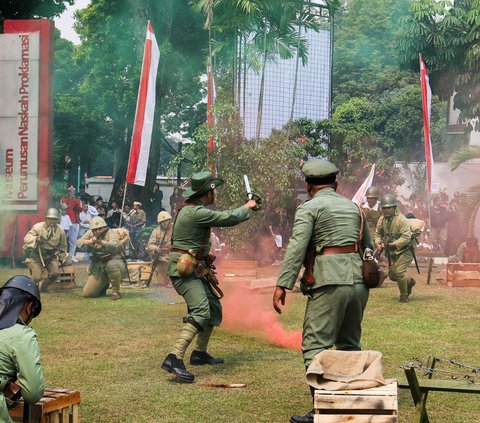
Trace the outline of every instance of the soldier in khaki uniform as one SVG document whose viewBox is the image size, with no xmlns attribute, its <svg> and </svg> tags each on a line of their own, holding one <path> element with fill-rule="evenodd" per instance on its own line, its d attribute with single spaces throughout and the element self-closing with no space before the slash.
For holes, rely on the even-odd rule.
<svg viewBox="0 0 480 423">
<path fill-rule="evenodd" d="M 379 201 L 380 195 L 380 190 L 376 187 L 372 186 L 366 190 L 366 194 L 367 202 L 362 205 L 362 209 L 364 213 L 369 226 L 371 239 L 373 240 L 374 238 L 377 222 L 382 214 Z"/>
<path fill-rule="evenodd" d="M 97 297 L 105 294 L 110 284 L 112 288 L 111 300 L 116 300 L 121 298 L 120 289 L 120 284 L 127 271 L 125 263 L 122 257 L 122 243 L 121 235 L 117 229 L 109 229 L 104 219 L 98 216 L 91 219 L 90 228 L 77 242 L 78 247 L 82 247 L 87 246 L 92 254 L 92 261 L 87 270 L 89 276 L 83 290 L 83 297 Z"/>
<path fill-rule="evenodd" d="M 399 301 L 403 303 L 407 303 L 413 287 L 415 284 L 415 280 L 406 276 L 407 268 L 412 261 L 415 248 L 409 221 L 397 208 L 396 198 L 393 194 L 387 193 L 381 199 L 382 215 L 377 224 L 375 236 L 375 244 L 378 252 L 384 251 L 388 259 L 389 268 L 388 275 L 390 279 L 398 284 L 400 295 Z"/>
<path fill-rule="evenodd" d="M 285 305 L 286 291 L 294 287 L 298 274 L 307 255 L 313 259 L 313 280 L 304 273 L 301 284 L 301 290 L 308 297 L 303 325 L 302 348 L 305 367 L 308 367 L 315 355 L 334 346 L 339 350 L 355 351 L 360 350 L 361 326 L 364 309 L 368 300 L 369 292 L 363 282 L 362 261 L 358 252 L 358 242 L 361 224 L 360 210 L 355 203 L 336 193 L 338 168 L 326 160 L 315 159 L 306 163 L 302 169 L 307 185 L 309 199 L 299 206 L 296 211 L 292 235 L 290 239 L 273 297 L 273 306 L 277 312 L 281 313 L 281 305 Z M 292 416 L 290 423 L 313 423 L 314 411 L 310 412 L 303 416 Z M 368 225 L 365 221 L 362 237 L 362 248 L 373 248 L 369 233 Z"/>
<path fill-rule="evenodd" d="M 194 382 L 194 375 L 186 370 L 183 360 L 186 350 L 194 338 L 198 335 L 195 348 L 190 357 L 190 364 L 195 365 L 216 364 L 223 363 L 224 359 L 212 357 L 207 351 L 208 345 L 214 326 L 219 326 L 222 320 L 222 308 L 219 298 L 213 294 L 210 288 L 209 279 L 203 270 L 207 270 L 209 266 L 207 262 L 211 260 L 210 251 L 210 237 L 211 227 L 222 227 L 233 226 L 249 219 L 249 211 L 258 205 L 254 200 L 249 200 L 244 206 L 228 211 L 213 211 L 206 207 L 214 203 L 215 195 L 215 188 L 223 184 L 223 180 L 213 177 L 209 171 L 194 173 L 191 178 L 191 187 L 184 192 L 185 203 L 177 212 L 172 239 L 172 251 L 169 256 L 168 273 L 175 289 L 185 300 L 188 310 L 188 315 L 184 320 L 184 324 L 172 349 L 165 359 L 161 367 L 175 376 L 186 382 Z M 198 265 L 193 272 L 194 264 Z"/>
<path fill-rule="evenodd" d="M 59 274 L 59 265 L 64 263 L 68 256 L 67 251 L 67 243 L 65 233 L 59 223 L 60 219 L 60 215 L 57 209 L 53 208 L 49 208 L 46 212 L 44 222 L 40 222 L 34 225 L 24 238 L 23 250 L 27 257 L 26 262 L 31 271 L 33 280 L 39 285 L 41 281 L 41 292 L 46 292 L 49 285 L 57 279 Z"/>
<path fill-rule="evenodd" d="M 157 280 L 159 286 L 171 286 L 171 284 L 167 274 L 168 254 L 170 251 L 170 244 L 172 232 L 171 227 L 171 215 L 165 211 L 160 211 L 157 216 L 157 222 L 159 226 L 153 230 L 148 242 L 146 249 L 152 260 L 152 266 L 155 265 L 155 280 Z"/>
</svg>

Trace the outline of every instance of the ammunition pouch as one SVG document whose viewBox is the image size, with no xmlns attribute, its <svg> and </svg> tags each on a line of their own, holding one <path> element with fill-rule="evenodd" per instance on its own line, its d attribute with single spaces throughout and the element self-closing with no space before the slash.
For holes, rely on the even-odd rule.
<svg viewBox="0 0 480 423">
<path fill-rule="evenodd" d="M 15 401 L 19 400 L 21 396 L 21 391 L 20 386 L 19 386 L 14 382 L 8 382 L 5 387 L 3 391 L 3 394 L 6 399 L 14 402 Z"/>
</svg>

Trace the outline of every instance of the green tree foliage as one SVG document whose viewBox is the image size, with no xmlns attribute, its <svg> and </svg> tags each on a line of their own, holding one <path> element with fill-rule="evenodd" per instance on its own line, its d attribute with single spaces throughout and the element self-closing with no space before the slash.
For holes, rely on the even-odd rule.
<svg viewBox="0 0 480 423">
<path fill-rule="evenodd" d="M 74 0 L 29 0 L 25 1 L 13 0 L 2 0 L 0 7 L 0 23 L 3 28 L 3 19 L 21 19 L 44 18 L 52 18 L 61 14 L 65 10 L 66 6 L 74 4 Z"/>
<path fill-rule="evenodd" d="M 419 65 L 418 54 L 421 53 L 428 68 L 433 92 L 441 95 L 444 99 L 448 99 L 455 91 L 454 107 L 461 111 L 460 119 L 475 118 L 480 118 L 480 0 L 457 0 L 453 2 L 449 0 L 416 0 L 411 3 L 410 13 L 402 19 L 402 37 L 400 41 L 400 55 L 403 63 L 408 67 L 417 70 Z M 471 123 L 478 125 L 478 119 Z"/>
</svg>

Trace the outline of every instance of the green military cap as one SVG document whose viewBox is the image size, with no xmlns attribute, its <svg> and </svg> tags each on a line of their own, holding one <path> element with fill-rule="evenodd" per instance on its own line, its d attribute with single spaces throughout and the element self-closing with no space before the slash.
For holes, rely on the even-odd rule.
<svg viewBox="0 0 480 423">
<path fill-rule="evenodd" d="M 224 182 L 222 179 L 211 176 L 213 175 L 208 171 L 204 171 L 193 174 L 191 178 L 191 186 L 185 190 L 185 192 L 181 195 L 185 198 L 191 198 L 200 196 L 217 187 L 221 186 Z"/>
<path fill-rule="evenodd" d="M 336 166 L 332 163 L 326 160 L 320 159 L 314 159 L 305 163 L 302 169 L 303 175 L 304 173 L 305 178 L 323 178 L 329 176 L 337 175 L 339 171 Z"/>
</svg>

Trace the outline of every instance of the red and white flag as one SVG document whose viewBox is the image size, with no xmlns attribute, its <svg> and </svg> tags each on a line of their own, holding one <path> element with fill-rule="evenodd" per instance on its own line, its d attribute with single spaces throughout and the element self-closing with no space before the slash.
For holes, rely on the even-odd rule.
<svg viewBox="0 0 480 423">
<path fill-rule="evenodd" d="M 160 53 L 150 21 L 148 21 L 147 32 L 140 80 L 132 138 L 126 181 L 128 183 L 143 186 L 145 185 L 154 119 L 154 115 L 156 99 L 156 79 Z"/>
<path fill-rule="evenodd" d="M 428 193 L 439 193 L 439 184 L 436 176 L 431 142 L 430 131 L 431 98 L 431 89 L 430 89 L 428 73 L 424 62 L 421 55 L 419 55 L 420 65 L 420 76 L 422 92 L 422 108 L 423 112 L 424 134 L 425 153 L 427 172 L 427 187 Z"/>
<path fill-rule="evenodd" d="M 366 179 L 357 191 L 356 193 L 352 199 L 352 201 L 359 205 L 363 204 L 365 195 L 368 188 L 372 187 L 373 180 L 375 173 L 375 164 L 373 164 L 370 172 Z"/>
<path fill-rule="evenodd" d="M 214 121 L 213 110 L 213 106 L 215 102 L 216 94 L 216 90 L 215 81 L 213 76 L 211 64 L 209 64 L 207 71 L 207 125 L 208 125 L 210 134 L 207 145 L 207 154 L 210 170 L 215 177 L 215 164 L 212 158 L 213 152 L 215 148 L 213 133 Z"/>
</svg>

